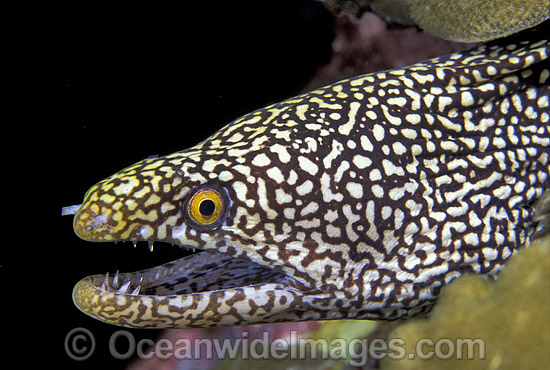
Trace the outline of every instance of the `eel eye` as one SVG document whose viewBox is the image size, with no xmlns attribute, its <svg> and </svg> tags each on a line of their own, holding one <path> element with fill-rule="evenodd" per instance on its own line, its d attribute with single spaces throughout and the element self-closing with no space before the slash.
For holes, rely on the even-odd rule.
<svg viewBox="0 0 550 370">
<path fill-rule="evenodd" d="M 225 191 L 209 185 L 208 185 L 197 188 L 189 197 L 185 205 L 185 212 L 192 225 L 200 229 L 208 228 L 209 229 L 219 225 L 224 218 L 226 214 L 228 199 L 227 195 Z"/>
</svg>

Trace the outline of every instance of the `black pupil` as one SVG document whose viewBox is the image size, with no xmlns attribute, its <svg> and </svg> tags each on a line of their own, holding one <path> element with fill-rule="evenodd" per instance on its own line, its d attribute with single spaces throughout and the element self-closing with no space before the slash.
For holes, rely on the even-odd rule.
<svg viewBox="0 0 550 370">
<path fill-rule="evenodd" d="M 206 199 L 201 202 L 199 208 L 201 215 L 206 217 L 210 216 L 214 213 L 215 209 L 215 204 L 212 200 Z"/>
</svg>

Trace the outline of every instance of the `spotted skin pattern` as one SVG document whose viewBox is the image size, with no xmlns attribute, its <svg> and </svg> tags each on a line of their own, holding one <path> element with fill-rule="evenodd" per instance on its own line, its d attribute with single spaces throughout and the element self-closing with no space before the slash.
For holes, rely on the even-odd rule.
<svg viewBox="0 0 550 370">
<path fill-rule="evenodd" d="M 163 241 L 202 251 L 168 265 L 136 273 L 121 274 L 116 280 L 98 275 L 82 279 L 72 293 L 77 306 L 89 315 L 113 324 L 141 327 L 200 327 L 320 319 L 398 319 L 425 313 L 433 305 L 442 286 L 465 273 L 495 275 L 519 246 L 528 242 L 537 225 L 532 220 L 533 204 L 550 186 L 549 43 L 544 31 L 529 31 L 466 51 L 436 58 L 401 69 L 358 76 L 258 110 L 237 119 L 195 147 L 162 157 L 144 160 L 91 187 L 75 217 L 75 232 L 90 241 Z M 228 209 L 220 223 L 210 228 L 198 228 L 190 222 L 183 204 L 199 186 L 224 189 Z M 130 287 L 116 292 L 125 279 Z"/>
</svg>

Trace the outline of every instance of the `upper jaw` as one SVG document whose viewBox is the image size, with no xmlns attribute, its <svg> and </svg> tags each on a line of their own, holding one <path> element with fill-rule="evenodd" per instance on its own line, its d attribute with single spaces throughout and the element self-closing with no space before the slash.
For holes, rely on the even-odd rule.
<svg viewBox="0 0 550 370">
<path fill-rule="evenodd" d="M 182 241 L 174 238 L 172 230 L 176 227 L 175 223 L 181 218 L 179 214 L 173 215 L 168 221 L 164 215 L 159 215 L 153 220 L 148 220 L 144 215 L 142 219 L 127 220 L 124 213 L 111 207 L 103 205 L 102 203 L 93 199 L 94 193 L 87 196 L 84 202 L 75 212 L 73 224 L 73 228 L 78 237 L 84 240 L 93 242 L 144 241 L 153 242 L 157 241 L 193 247 L 198 247 L 193 241 Z M 162 237 L 157 233 L 160 225 L 166 230 Z"/>
<path fill-rule="evenodd" d="M 79 208 L 76 212 L 73 225 L 76 234 L 82 239 L 94 242 L 113 242 L 128 241 L 132 242 L 147 241 L 151 250 L 154 242 L 166 242 L 179 246 L 184 249 L 203 250 L 228 255 L 249 264 L 263 265 L 265 269 L 273 269 L 290 277 L 294 286 L 314 288 L 316 284 L 312 274 L 307 271 L 300 271 L 293 266 L 284 264 L 276 258 L 274 253 L 259 253 L 257 248 L 246 245 L 235 244 L 225 238 L 223 230 L 205 236 L 201 243 L 196 240 L 187 238 L 188 233 L 193 231 L 182 221 L 168 222 L 162 220 L 156 222 L 163 223 L 168 231 L 162 240 L 143 232 L 143 230 L 154 229 L 157 225 L 145 222 L 141 223 L 133 222 L 132 229 L 125 229 L 124 233 L 116 232 L 125 221 L 113 216 L 114 212 L 107 207 L 97 206 L 94 202 L 87 200 Z"/>
</svg>

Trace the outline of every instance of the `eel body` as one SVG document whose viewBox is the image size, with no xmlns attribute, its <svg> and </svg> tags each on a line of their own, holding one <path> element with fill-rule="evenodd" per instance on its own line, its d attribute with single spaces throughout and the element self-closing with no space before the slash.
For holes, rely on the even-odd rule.
<svg viewBox="0 0 550 370">
<path fill-rule="evenodd" d="M 432 59 L 405 68 L 358 76 L 264 108 L 239 118 L 193 148 L 139 162 L 94 185 L 75 214 L 74 227 L 79 237 L 91 241 L 162 241 L 197 250 L 195 254 L 145 271 L 86 277 L 76 285 L 72 296 L 80 310 L 107 323 L 135 327 L 201 327 L 289 321 L 353 318 L 358 319 L 398 319 L 425 313 L 434 303 L 442 286 L 465 273 L 495 275 L 509 257 L 537 231 L 533 204 L 550 186 L 549 40 L 548 21 L 543 27 L 457 53 Z"/>
</svg>

